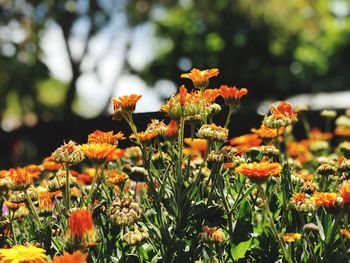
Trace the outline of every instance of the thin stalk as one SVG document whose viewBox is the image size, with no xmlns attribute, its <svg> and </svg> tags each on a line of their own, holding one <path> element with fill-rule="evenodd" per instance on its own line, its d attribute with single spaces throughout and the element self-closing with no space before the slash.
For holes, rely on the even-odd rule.
<svg viewBox="0 0 350 263">
<path fill-rule="evenodd" d="M 33 215 L 35 218 L 38 224 L 40 229 L 44 228 L 43 227 L 41 223 L 40 219 L 36 211 L 32 201 L 28 194 L 28 190 L 26 189 L 24 192 L 26 198 L 29 205 L 30 210 Z"/>
<path fill-rule="evenodd" d="M 16 212 L 12 211 L 11 219 L 10 221 L 11 231 L 13 235 L 13 239 L 16 246 L 18 242 L 17 243 L 17 239 L 15 231 L 13 225 L 15 213 Z"/>
<path fill-rule="evenodd" d="M 227 128 L 231 120 L 231 115 L 233 114 L 234 110 L 232 106 L 233 105 L 229 105 L 229 110 L 225 123 L 224 127 Z"/>
<path fill-rule="evenodd" d="M 92 201 L 91 202 L 92 206 L 93 205 L 92 198 L 91 200 L 94 190 L 97 180 L 98 176 L 98 171 L 99 165 L 96 165 L 95 168 L 95 172 L 91 186 L 88 197 L 88 202 Z"/>
<path fill-rule="evenodd" d="M 285 248 L 285 244 L 284 241 L 279 234 L 277 230 L 273 219 L 269 208 L 267 199 L 261 184 L 257 184 L 258 190 L 263 201 L 263 205 L 265 206 L 265 212 L 267 217 L 272 231 L 282 251 L 284 257 L 287 262 L 291 263 L 293 262 L 289 255 L 288 254 Z"/>
<path fill-rule="evenodd" d="M 69 174 L 69 165 L 67 164 L 65 164 L 66 176 L 65 194 L 65 202 L 66 212 L 69 213 L 70 207 L 70 195 Z"/>
</svg>

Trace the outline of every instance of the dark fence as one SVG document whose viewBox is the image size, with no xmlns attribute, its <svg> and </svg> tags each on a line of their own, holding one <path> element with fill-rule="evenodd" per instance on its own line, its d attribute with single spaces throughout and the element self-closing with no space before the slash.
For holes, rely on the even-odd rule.
<svg viewBox="0 0 350 263">
<path fill-rule="evenodd" d="M 104 131 L 121 131 L 127 136 L 131 132 L 125 121 L 113 121 L 110 116 L 92 119 L 83 119 L 79 118 L 62 121 L 55 121 L 44 123 L 40 123 L 34 127 L 23 127 L 9 133 L 0 130 L 0 169 L 5 169 L 31 163 L 40 163 L 42 159 L 48 156 L 59 146 L 65 141 L 73 140 L 79 143 L 86 143 L 88 134 L 98 129 Z M 249 132 L 252 127 L 259 127 L 263 117 L 256 114 L 249 114 L 238 112 L 232 116 L 230 127 L 230 137 L 240 135 Z M 149 113 L 140 113 L 134 115 L 135 122 L 140 132 L 144 130 L 151 119 L 164 119 L 167 124 L 168 120 L 164 113 L 158 112 L 153 112 Z M 317 111 L 311 111 L 306 114 L 312 126 L 316 126 L 323 129 L 324 125 L 324 121 Z M 300 138 L 304 137 L 304 131 L 300 121 L 298 122 L 294 129 L 296 137 Z M 214 117 L 215 123 L 223 125 L 227 112 L 223 111 Z M 125 147 L 130 144 L 129 140 L 123 140 L 119 146 Z"/>
</svg>

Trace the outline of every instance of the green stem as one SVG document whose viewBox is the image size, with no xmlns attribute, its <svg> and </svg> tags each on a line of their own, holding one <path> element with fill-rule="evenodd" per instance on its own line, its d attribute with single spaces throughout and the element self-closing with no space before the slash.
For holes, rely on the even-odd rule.
<svg viewBox="0 0 350 263">
<path fill-rule="evenodd" d="M 94 190 L 97 180 L 98 176 L 98 171 L 99 165 L 96 165 L 95 168 L 95 172 L 91 186 L 88 197 L 88 202 L 91 202 L 92 207 L 93 205 L 92 197 Z"/>
<path fill-rule="evenodd" d="M 265 205 L 265 212 L 267 217 L 272 231 L 275 237 L 278 242 L 281 249 L 284 257 L 287 262 L 291 263 L 293 262 L 289 255 L 288 254 L 285 248 L 285 243 L 283 239 L 281 237 L 277 230 L 273 219 L 269 208 L 267 199 L 261 184 L 257 184 L 258 190 L 263 201 L 264 207 Z"/>
<path fill-rule="evenodd" d="M 24 192 L 26 198 L 29 205 L 30 210 L 33 215 L 35 218 L 40 229 L 44 228 L 43 227 L 41 223 L 40 219 L 38 215 L 31 199 L 28 194 L 28 190 L 26 189 Z"/>
<path fill-rule="evenodd" d="M 231 115 L 233 114 L 234 110 L 232 106 L 230 104 L 229 106 L 229 110 L 225 123 L 224 127 L 227 128 L 231 120 Z"/>
<path fill-rule="evenodd" d="M 70 192 L 69 175 L 69 165 L 67 164 L 65 164 L 66 176 L 65 194 L 65 199 L 66 197 L 65 204 L 67 214 L 69 213 L 70 207 Z"/>
<path fill-rule="evenodd" d="M 17 245 L 18 242 L 17 241 L 15 230 L 13 226 L 14 219 L 15 213 L 16 212 L 12 211 L 12 214 L 10 222 L 11 229 L 11 233 L 12 232 L 15 245 Z"/>
</svg>

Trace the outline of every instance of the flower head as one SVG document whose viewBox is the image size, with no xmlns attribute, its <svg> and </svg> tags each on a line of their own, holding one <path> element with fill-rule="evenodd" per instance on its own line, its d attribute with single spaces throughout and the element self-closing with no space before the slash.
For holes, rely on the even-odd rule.
<svg viewBox="0 0 350 263">
<path fill-rule="evenodd" d="M 223 142 L 227 140 L 229 131 L 227 130 L 229 129 L 218 126 L 213 123 L 212 124 L 208 124 L 202 125 L 200 129 L 198 131 L 198 137 L 204 139 L 206 139 L 210 141 L 218 141 Z"/>
<path fill-rule="evenodd" d="M 81 149 L 90 160 L 94 162 L 105 162 L 110 155 L 116 150 L 116 145 L 112 145 L 107 143 L 90 143 L 86 144 L 82 144 Z"/>
<path fill-rule="evenodd" d="M 164 132 L 164 138 L 167 140 L 171 140 L 176 138 L 178 133 L 178 126 L 176 121 L 175 120 L 171 120 L 167 126 Z"/>
<path fill-rule="evenodd" d="M 219 70 L 216 68 L 211 69 L 201 70 L 194 68 L 188 73 L 182 74 L 181 73 L 181 78 L 186 78 L 191 79 L 194 85 L 197 89 L 204 89 L 208 86 L 209 82 L 209 79 L 218 75 L 219 74 Z"/>
<path fill-rule="evenodd" d="M 222 229 L 216 227 L 212 227 L 204 226 L 200 235 L 202 240 L 209 243 L 222 243 L 225 239 L 225 235 Z"/>
<path fill-rule="evenodd" d="M 296 241 L 297 240 L 301 239 L 301 234 L 297 233 L 285 233 L 283 236 L 284 241 L 288 242 L 286 243 L 291 243 Z"/>
<path fill-rule="evenodd" d="M 230 145 L 231 145 L 237 148 L 238 152 L 244 152 L 248 150 L 252 147 L 258 146 L 261 145 L 262 141 L 257 134 L 245 134 L 231 139 L 230 140 Z"/>
<path fill-rule="evenodd" d="M 350 204 L 350 181 L 347 181 L 343 183 L 340 188 L 340 196 L 341 196 L 343 200 L 343 204 Z"/>
<path fill-rule="evenodd" d="M 326 192 L 315 192 L 313 196 L 312 196 L 310 200 L 317 206 L 322 206 L 326 208 L 327 209 L 331 209 L 335 208 L 336 204 L 337 195 L 336 193 Z"/>
<path fill-rule="evenodd" d="M 52 157 L 54 161 L 61 164 L 74 165 L 82 161 L 85 157 L 79 145 L 72 141 L 67 142 L 69 143 L 65 143 L 57 149 L 52 153 Z"/>
<path fill-rule="evenodd" d="M 222 85 L 219 89 L 219 93 L 220 95 L 224 100 L 226 105 L 236 106 L 238 103 L 241 97 L 247 94 L 248 92 L 248 90 L 244 88 L 240 89 L 235 88 L 237 87 L 230 87 L 226 85 Z"/>
<path fill-rule="evenodd" d="M 87 261 L 88 253 L 83 253 L 79 250 L 77 251 L 76 251 L 72 254 L 65 252 L 64 251 L 64 255 L 60 256 L 55 256 L 53 259 L 52 263 L 86 263 Z"/>
<path fill-rule="evenodd" d="M 0 249 L 0 256 L 1 262 L 8 263 L 30 263 L 28 262 L 35 263 L 42 263 L 46 262 L 47 257 L 45 253 L 46 252 L 44 249 L 31 245 L 28 246 L 18 245 L 13 246 L 13 247 L 5 249 Z"/>
<path fill-rule="evenodd" d="M 68 243 L 72 244 L 85 246 L 94 243 L 97 239 L 95 229 L 93 223 L 92 216 L 92 212 L 87 209 L 81 208 L 76 210 L 72 212 L 68 220 L 68 231 L 67 235 Z"/>
<path fill-rule="evenodd" d="M 19 168 L 15 169 L 10 169 L 9 171 L 10 185 L 10 189 L 15 190 L 24 190 L 28 188 L 29 188 L 29 186 L 33 184 L 33 174 L 31 174 L 27 168 Z"/>
<path fill-rule="evenodd" d="M 292 106 L 288 103 L 284 101 L 282 101 L 276 106 L 278 107 L 271 107 L 271 115 L 267 117 L 264 118 L 264 124 L 268 127 L 273 128 L 277 128 L 295 123 L 297 120 L 297 113 L 293 111 Z"/>
<path fill-rule="evenodd" d="M 266 181 L 270 176 L 274 176 L 279 175 L 282 169 L 281 165 L 278 163 L 272 163 L 264 161 L 263 161 L 259 163 L 255 162 L 251 163 L 244 163 L 238 166 L 235 170 L 237 173 L 247 175 L 253 182 L 258 183 L 262 183 Z"/>
<path fill-rule="evenodd" d="M 117 144 L 118 140 L 120 140 L 125 139 L 123 133 L 121 132 L 116 133 L 118 134 L 114 134 L 113 131 L 105 132 L 99 131 L 101 130 L 97 130 L 92 133 L 88 135 L 88 143 L 105 143 L 114 145 Z"/>
<path fill-rule="evenodd" d="M 127 95 L 121 96 L 118 98 L 114 98 L 112 99 L 114 112 L 113 114 L 113 118 L 117 120 L 118 120 L 125 117 L 135 111 L 136 104 L 138 101 L 142 96 L 143 95 L 131 94 L 131 95 Z"/>
</svg>

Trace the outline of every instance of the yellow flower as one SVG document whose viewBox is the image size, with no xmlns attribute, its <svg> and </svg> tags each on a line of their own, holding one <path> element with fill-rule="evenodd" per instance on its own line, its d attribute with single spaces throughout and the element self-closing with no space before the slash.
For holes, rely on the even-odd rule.
<svg viewBox="0 0 350 263">
<path fill-rule="evenodd" d="M 301 239 L 301 234 L 297 233 L 285 233 L 283 236 L 284 241 L 288 242 L 286 243 L 291 243 L 297 240 Z"/>
<path fill-rule="evenodd" d="M 47 257 L 45 253 L 46 252 L 44 249 L 36 247 L 31 245 L 27 246 L 20 245 L 16 245 L 11 248 L 5 249 L 0 249 L 0 256 L 1 262 L 6 263 L 42 263 L 46 262 Z"/>
</svg>

